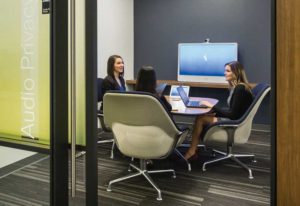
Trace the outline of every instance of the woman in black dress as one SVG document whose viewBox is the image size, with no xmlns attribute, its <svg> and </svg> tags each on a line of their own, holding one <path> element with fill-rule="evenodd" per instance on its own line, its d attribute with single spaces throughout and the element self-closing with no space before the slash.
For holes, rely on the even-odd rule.
<svg viewBox="0 0 300 206">
<path fill-rule="evenodd" d="M 197 146 L 200 141 L 200 136 L 202 132 L 204 126 L 217 122 L 222 121 L 229 119 L 233 120 L 238 119 L 244 114 L 251 104 L 253 100 L 253 96 L 251 90 L 251 88 L 249 84 L 242 64 L 236 61 L 235 61 L 225 64 L 225 73 L 224 71 L 225 78 L 229 85 L 230 92 L 228 99 L 227 98 L 228 108 L 224 109 L 219 106 L 218 104 L 214 106 L 205 100 L 200 103 L 212 108 L 211 114 L 202 116 L 198 116 L 195 121 L 194 128 L 192 134 L 192 142 L 190 147 L 185 155 L 185 159 L 188 160 L 193 159 L 197 157 Z"/>
</svg>

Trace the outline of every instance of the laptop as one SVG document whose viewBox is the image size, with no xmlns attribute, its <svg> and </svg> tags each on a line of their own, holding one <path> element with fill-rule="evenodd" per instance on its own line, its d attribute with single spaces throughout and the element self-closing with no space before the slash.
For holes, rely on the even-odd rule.
<svg viewBox="0 0 300 206">
<path fill-rule="evenodd" d="M 177 89 L 178 93 L 186 107 L 191 108 L 207 108 L 207 106 L 205 105 L 201 105 L 201 101 L 190 101 L 188 96 L 185 92 L 182 86 L 179 86 Z"/>
<path fill-rule="evenodd" d="M 181 99 L 178 93 L 177 88 L 180 86 L 178 85 L 172 85 L 170 91 L 170 95 L 169 93 L 170 98 L 175 99 L 181 100 L 179 99 Z M 188 86 L 181 86 L 187 95 L 188 93 L 189 95 L 189 91 L 190 87 Z"/>
</svg>

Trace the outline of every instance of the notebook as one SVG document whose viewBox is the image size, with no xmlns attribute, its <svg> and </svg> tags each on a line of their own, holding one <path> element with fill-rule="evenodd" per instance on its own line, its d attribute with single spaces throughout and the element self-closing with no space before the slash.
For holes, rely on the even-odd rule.
<svg viewBox="0 0 300 206">
<path fill-rule="evenodd" d="M 205 105 L 201 105 L 201 101 L 190 101 L 188 96 L 185 92 L 182 86 L 179 86 L 177 89 L 179 95 L 186 107 L 195 108 L 207 108 L 207 106 Z"/>
</svg>

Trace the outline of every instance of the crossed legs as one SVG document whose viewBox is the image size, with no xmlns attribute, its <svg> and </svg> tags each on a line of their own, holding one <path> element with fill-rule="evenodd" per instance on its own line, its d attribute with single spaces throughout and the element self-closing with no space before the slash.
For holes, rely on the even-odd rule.
<svg viewBox="0 0 300 206">
<path fill-rule="evenodd" d="M 215 116 L 209 115 L 205 115 L 207 116 L 198 116 L 196 117 L 193 129 L 192 136 L 192 141 L 190 146 L 184 157 L 187 160 L 194 156 L 197 150 L 197 147 L 200 141 L 200 135 L 202 132 L 204 126 L 212 123 L 217 122 L 217 118 Z"/>
</svg>

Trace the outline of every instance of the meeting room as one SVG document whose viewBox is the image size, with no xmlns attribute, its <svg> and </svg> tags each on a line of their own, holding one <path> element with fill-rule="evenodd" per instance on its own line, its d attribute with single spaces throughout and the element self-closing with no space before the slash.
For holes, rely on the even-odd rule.
<svg viewBox="0 0 300 206">
<path fill-rule="evenodd" d="M 0 47 L 0 205 L 176 205 L 180 206 L 199 205 L 286 205 L 295 205 L 295 192 L 288 192 L 287 198 L 283 188 L 297 183 L 285 179 L 297 169 L 297 158 L 288 158 L 286 149 L 295 152 L 298 143 L 293 143 L 297 128 L 294 113 L 297 101 L 282 101 L 290 98 L 297 87 L 296 75 L 292 74 L 297 64 L 290 63 L 297 44 L 287 43 L 299 29 L 283 23 L 289 9 L 295 13 L 291 5 L 283 7 L 283 0 L 276 1 L 282 10 L 275 9 L 276 0 L 187 0 L 92 0 L 78 1 L 74 0 L 12 1 L 5 0 L 0 3 L 1 18 Z M 280 98 L 277 91 L 286 92 L 284 98 Z M 286 175 L 282 172 L 291 167 Z"/>
</svg>

